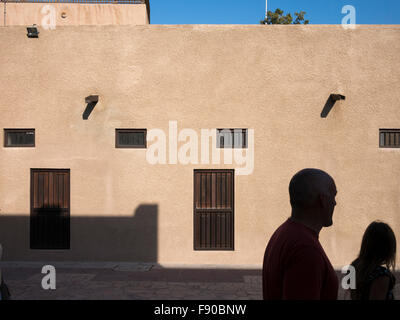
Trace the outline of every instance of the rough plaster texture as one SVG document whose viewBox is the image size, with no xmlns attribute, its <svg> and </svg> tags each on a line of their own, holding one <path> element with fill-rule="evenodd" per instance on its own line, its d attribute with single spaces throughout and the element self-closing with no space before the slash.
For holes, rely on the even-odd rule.
<svg viewBox="0 0 400 320">
<path fill-rule="evenodd" d="M 149 24 L 147 10 L 145 4 L 92 4 L 70 3 L 1 3 L 1 26 L 26 26 L 35 24 L 39 26 L 50 24 L 50 15 L 54 13 L 56 26 L 99 25 L 144 25 Z M 6 14 L 4 17 L 4 6 L 6 6 Z"/>
<path fill-rule="evenodd" d="M 261 264 L 266 244 L 273 232 L 290 214 L 288 183 L 293 174 L 306 166 L 324 169 L 334 177 L 338 191 L 333 227 L 321 230 L 320 239 L 335 268 L 350 263 L 357 255 L 364 230 L 371 221 L 378 219 L 389 222 L 398 236 L 400 229 L 400 150 L 379 149 L 378 144 L 378 128 L 399 128 L 400 74 L 400 26 L 360 26 L 355 30 L 345 30 L 340 26 L 211 26 L 207 25 L 153 26 L 105 26 L 59 27 L 54 31 L 41 30 L 39 39 L 28 39 L 24 27 L 0 28 L 0 81 L 3 89 L 0 98 L 0 128 L 36 128 L 36 148 L 0 148 L 0 220 L 8 222 L 0 225 L 0 241 L 4 247 L 4 260 L 94 260 L 117 261 L 153 260 L 162 263 Z M 159 128 L 168 132 L 169 120 L 178 120 L 178 129 L 193 128 L 199 133 L 201 128 L 253 128 L 255 132 L 255 167 L 252 175 L 235 177 L 235 251 L 193 251 L 193 168 L 235 168 L 237 165 L 150 165 L 146 160 L 146 149 L 115 149 L 115 128 Z M 58 252 L 29 250 L 30 168 L 71 168 L 71 250 Z M 151 219 L 141 218 L 141 223 L 153 231 L 135 239 L 135 212 L 148 206 L 156 210 Z M 331 92 L 343 94 L 347 100 L 338 102 L 326 119 L 319 116 Z M 82 120 L 85 96 L 98 93 L 99 101 L 88 120 Z"/>
</svg>

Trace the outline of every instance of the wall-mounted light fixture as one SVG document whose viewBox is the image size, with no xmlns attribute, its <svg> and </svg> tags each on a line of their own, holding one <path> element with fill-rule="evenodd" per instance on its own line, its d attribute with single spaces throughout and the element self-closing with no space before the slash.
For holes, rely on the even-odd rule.
<svg viewBox="0 0 400 320">
<path fill-rule="evenodd" d="M 85 103 L 87 103 L 87 105 L 82 116 L 83 119 L 86 120 L 90 117 L 89 116 L 93 110 L 98 101 L 98 95 L 91 95 L 85 98 Z"/>
<path fill-rule="evenodd" d="M 33 26 L 29 27 L 27 27 L 27 37 L 30 38 L 38 38 L 39 33 L 37 28 L 35 24 Z"/>
<path fill-rule="evenodd" d="M 330 111 L 333 107 L 336 102 L 337 101 L 341 100 L 345 100 L 346 97 L 344 95 L 338 94 L 330 94 L 330 95 L 321 113 L 321 118 L 326 118 Z"/>
</svg>

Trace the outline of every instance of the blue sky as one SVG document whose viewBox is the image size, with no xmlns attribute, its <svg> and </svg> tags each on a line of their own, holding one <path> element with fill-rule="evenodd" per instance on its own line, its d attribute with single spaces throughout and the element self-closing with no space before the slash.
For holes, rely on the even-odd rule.
<svg viewBox="0 0 400 320">
<path fill-rule="evenodd" d="M 265 15 L 265 0 L 150 0 L 151 14 L 151 24 L 257 24 L 262 20 Z M 306 18 L 309 19 L 311 24 L 340 24 L 345 15 L 341 13 L 343 6 L 348 5 L 354 6 L 356 10 L 356 24 L 400 24 L 400 0 L 268 0 L 268 9 L 273 11 L 277 8 L 283 9 L 286 13 L 291 12 L 292 14 L 302 10 L 307 12 Z"/>
</svg>

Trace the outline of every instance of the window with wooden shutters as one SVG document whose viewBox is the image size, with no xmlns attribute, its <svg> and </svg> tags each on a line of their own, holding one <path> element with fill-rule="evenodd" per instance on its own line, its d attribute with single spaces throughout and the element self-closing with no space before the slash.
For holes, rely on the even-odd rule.
<svg viewBox="0 0 400 320">
<path fill-rule="evenodd" d="M 194 250 L 234 250 L 234 170 L 194 170 Z"/>
<path fill-rule="evenodd" d="M 217 129 L 217 148 L 247 148 L 248 133 L 248 129 L 230 129 L 224 128 L 226 129 Z"/>
<path fill-rule="evenodd" d="M 379 132 L 380 137 L 379 138 L 379 146 L 382 148 L 400 148 L 400 129 L 380 129 Z"/>
<path fill-rule="evenodd" d="M 4 147 L 35 147 L 35 129 L 4 129 Z"/>
<path fill-rule="evenodd" d="M 116 129 L 116 148 L 146 148 L 147 145 L 146 140 L 147 129 Z"/>
</svg>

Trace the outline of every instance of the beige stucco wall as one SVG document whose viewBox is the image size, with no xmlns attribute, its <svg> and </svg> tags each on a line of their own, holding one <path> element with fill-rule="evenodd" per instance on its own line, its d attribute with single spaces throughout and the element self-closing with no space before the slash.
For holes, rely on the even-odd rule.
<svg viewBox="0 0 400 320">
<path fill-rule="evenodd" d="M 147 10 L 145 4 L 105 4 L 57 3 L 6 3 L 1 2 L 1 26 L 16 26 L 20 25 L 25 26 L 35 24 L 39 26 L 49 25 L 55 22 L 56 26 L 76 25 L 142 25 L 149 24 Z M 6 6 L 6 14 L 4 17 L 4 6 Z M 54 14 L 55 21 L 51 20 Z M 65 19 L 60 15 L 65 14 Z"/>
<path fill-rule="evenodd" d="M 288 183 L 294 173 L 305 167 L 322 168 L 336 179 L 338 194 L 333 226 L 321 231 L 320 240 L 335 268 L 350 263 L 358 252 L 363 232 L 371 220 L 380 219 L 390 224 L 400 240 L 400 150 L 379 149 L 378 144 L 378 128 L 400 128 L 400 72 L 400 26 L 360 26 L 355 30 L 345 30 L 340 26 L 190 26 L 153 26 L 110 26 L 60 27 L 53 31 L 40 30 L 40 39 L 28 39 L 24 27 L 0 28 L 0 81 L 2 88 L 0 99 L 0 128 L 36 128 L 36 148 L 0 148 L 0 220 L 0 236 L 6 260 L 156 260 L 161 263 L 261 264 L 266 243 L 273 232 L 290 214 Z M 200 134 L 200 128 L 253 128 L 255 132 L 255 166 L 252 175 L 235 177 L 235 251 L 193 251 L 193 168 L 235 168 L 235 165 L 150 165 L 146 160 L 146 149 L 115 149 L 115 128 L 159 128 L 167 132 L 169 120 L 178 120 L 178 129 L 193 128 Z M 71 250 L 59 252 L 29 251 L 30 168 L 71 168 Z M 346 95 L 346 100 L 338 102 L 325 120 L 320 114 L 331 92 Z M 85 107 L 84 98 L 91 94 L 99 94 L 99 102 L 88 120 L 81 120 Z M 139 219 L 147 231 L 137 236 Z M 135 215 L 142 210 L 145 214 L 135 220 Z M 149 206 L 151 213 L 146 221 L 146 210 Z"/>
</svg>

